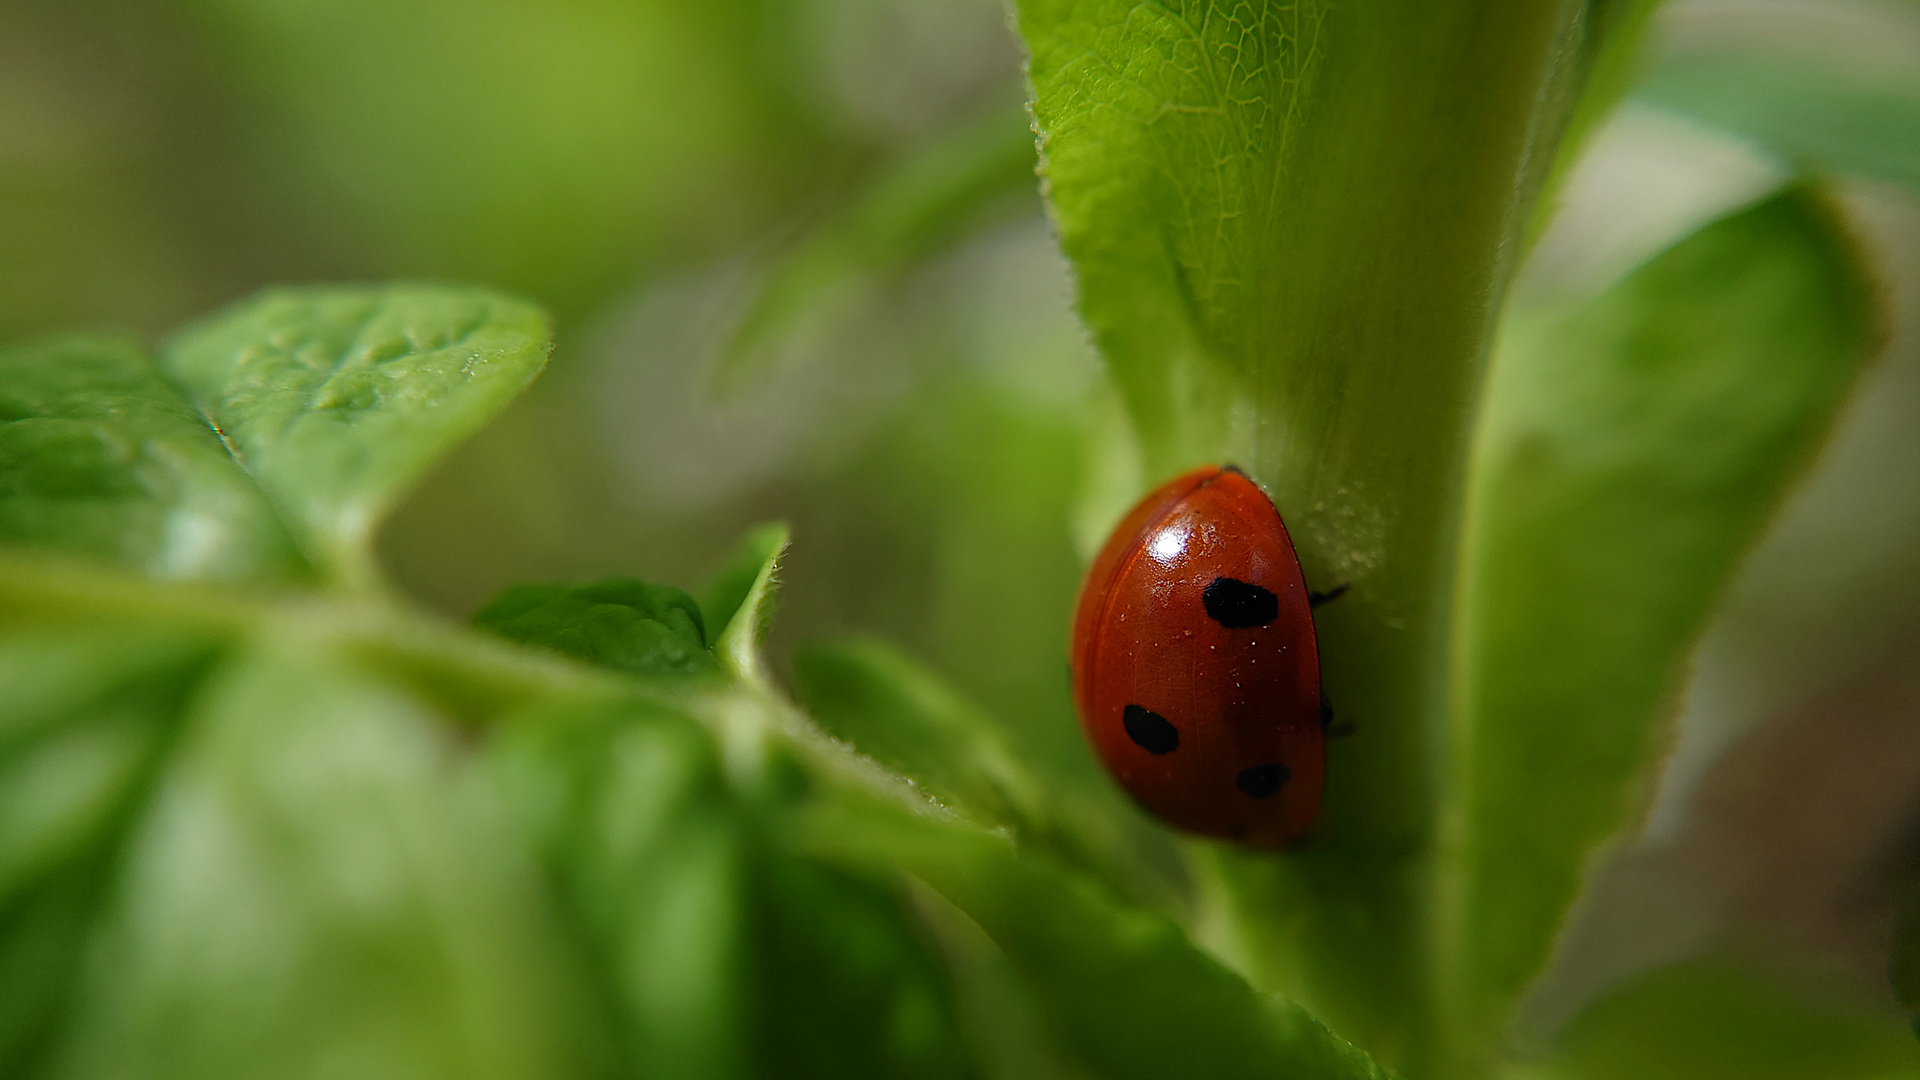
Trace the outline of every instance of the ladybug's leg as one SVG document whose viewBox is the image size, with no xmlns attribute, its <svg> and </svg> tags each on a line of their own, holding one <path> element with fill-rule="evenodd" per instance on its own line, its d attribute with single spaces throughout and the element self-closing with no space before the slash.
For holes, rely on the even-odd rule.
<svg viewBox="0 0 1920 1080">
<path fill-rule="evenodd" d="M 1343 721 L 1337 725 L 1333 723 L 1334 709 L 1323 693 L 1320 705 L 1320 723 L 1322 732 L 1329 738 L 1344 738 L 1353 734 L 1356 729 L 1352 721 Z"/>
<path fill-rule="evenodd" d="M 1349 590 L 1351 584 L 1343 583 L 1324 593 L 1309 591 L 1309 601 L 1310 609 L 1316 608 L 1323 604 L 1338 598 Z"/>
</svg>

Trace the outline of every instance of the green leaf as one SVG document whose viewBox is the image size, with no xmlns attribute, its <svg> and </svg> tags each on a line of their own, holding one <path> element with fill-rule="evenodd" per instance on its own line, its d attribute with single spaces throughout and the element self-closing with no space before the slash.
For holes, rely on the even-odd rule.
<svg viewBox="0 0 1920 1080">
<path fill-rule="evenodd" d="M 787 816 L 774 784 L 740 791 L 725 777 L 711 736 L 686 717 L 630 702 L 558 704 L 526 712 L 510 721 L 491 753 L 503 789 L 546 857 L 580 929 L 582 954 L 590 958 L 623 1057 L 652 1077 L 806 1076 L 959 1077 L 971 1075 L 942 973 L 916 934 L 888 870 L 875 880 L 798 859 L 780 842 Z M 755 807 L 771 815 L 773 836 L 756 826 Z"/>
<path fill-rule="evenodd" d="M 875 638 L 807 645 L 793 660 L 796 693 L 812 717 L 831 733 L 847 741 L 883 765 L 925 786 L 934 796 L 977 814 L 985 824 L 1031 827 L 1038 817 L 1036 784 L 998 736 L 992 721 L 896 648 Z"/>
<path fill-rule="evenodd" d="M 1441 984 L 1471 1061 L 1487 1056 L 1514 998 L 1541 967 L 1591 854 L 1632 812 L 1684 683 L 1688 657 L 1716 599 L 1794 477 L 1807 466 L 1878 338 L 1868 283 L 1830 210 L 1811 192 L 1795 189 L 1712 225 L 1666 252 L 1581 310 L 1543 325 L 1513 324 L 1495 366 L 1475 469 L 1454 668 L 1458 723 L 1439 883 Z"/>
<path fill-rule="evenodd" d="M 602 1016 L 622 1059 L 645 1064 L 648 1077 L 724 1078 L 748 1075 L 752 1049 L 741 1037 L 750 1015 L 749 976 L 751 962 L 745 837 L 738 813 L 727 798 L 712 741 L 694 724 L 674 714 L 618 702 L 584 706 L 561 702 L 536 708 L 512 719 L 488 754 L 515 818 L 548 865 L 580 936 L 578 947 L 594 972 Z"/>
<path fill-rule="evenodd" d="M 515 641 L 549 649 L 601 666 L 639 674 L 685 673 L 712 670 L 715 664 L 707 651 L 700 608 L 688 594 L 674 587 L 649 585 L 636 579 L 612 579 L 584 586 L 521 585 L 510 588 L 474 616 L 474 625 Z"/>
<path fill-rule="evenodd" d="M 1288 875 L 1304 903 L 1283 920 L 1300 956 L 1250 960 L 1262 979 L 1282 979 L 1324 1016 L 1395 1063 L 1415 1059 L 1431 1035 L 1423 863 L 1435 807 L 1433 735 L 1441 728 L 1448 589 L 1475 392 L 1517 236 L 1566 111 L 1558 80 L 1579 81 L 1580 66 L 1560 63 L 1588 5 L 1547 3 L 1391 5 L 1344 0 L 1253 7 L 1202 0 L 1022 0 L 1017 13 L 1027 42 L 1045 180 L 1062 244 L 1078 275 L 1079 303 L 1143 441 L 1149 483 L 1203 459 L 1241 462 L 1276 496 L 1315 589 L 1352 586 L 1320 619 L 1321 658 L 1331 701 L 1358 733 L 1330 751 L 1328 792 L 1314 843 L 1276 869 L 1270 860 L 1247 872 Z"/>
<path fill-rule="evenodd" d="M 301 577 L 307 570 L 267 501 L 227 452 L 205 418 L 188 406 L 139 347 L 116 340 L 64 336 L 0 352 L 0 542 L 117 560 L 156 578 L 192 578 L 247 582 L 275 582 Z"/>
<path fill-rule="evenodd" d="M 0 684 L 7 688 L 0 709 L 0 907 L 5 905 L 44 872 L 85 852 L 121 808 L 119 804 L 170 723 L 186 683 L 204 663 L 211 643 L 170 628 L 42 626 L 29 631 L 13 630 L 0 639 Z"/>
<path fill-rule="evenodd" d="M 970 917 L 923 882 L 914 882 L 913 896 L 918 912 L 937 943 L 951 973 L 959 1019 L 986 1073 L 1001 1080 L 1091 1080 L 1090 1074 L 1067 1052 L 1046 1022 L 1033 991 L 1000 948 Z"/>
<path fill-rule="evenodd" d="M 1544 1063 L 1546 1077 L 1574 1080 L 1858 1080 L 1920 1077 L 1920 1050 L 1902 1024 L 1846 987 L 1817 984 L 1796 987 L 1726 956 L 1709 956 L 1642 974 L 1587 1008 L 1560 1038 L 1558 1051 Z"/>
<path fill-rule="evenodd" d="M 481 289 L 405 284 L 374 287 L 316 287 L 271 289 L 183 330 L 165 348 L 165 368 L 188 392 L 288 521 L 309 557 L 349 587 L 365 588 L 377 579 L 369 547 L 374 529 L 389 506 L 440 457 L 502 409 L 544 367 L 550 334 L 546 318 L 529 304 Z"/>
<path fill-rule="evenodd" d="M 772 850 L 757 852 L 755 879 L 759 1009 L 760 1073 L 768 1077 L 894 1077 L 903 1080 L 962 1080 L 976 1073 L 969 1049 L 958 1029 L 953 996 L 945 974 L 904 903 L 901 876 L 892 870 L 865 877 Z"/>
<path fill-rule="evenodd" d="M 1260 1077 L 1383 1079 L 1387 1073 L 1292 1003 L 1253 990 L 1243 980 L 1197 949 L 1167 917 L 1120 903 L 1089 879 L 1057 867 L 1037 853 L 1018 854 L 1002 839 L 953 824 L 943 824 L 849 795 L 814 806 L 798 823 L 804 849 L 855 865 L 899 867 L 924 881 L 983 928 L 1031 987 L 1052 1031 L 1095 1074 L 1112 1079 Z"/>
<path fill-rule="evenodd" d="M 187 715 L 188 725 L 118 866 L 111 905 L 98 924 L 58 1064 L 66 1075 L 214 1076 L 563 1077 L 575 1072 L 579 991 L 563 965 L 531 868 L 483 787 L 463 782 L 451 731 L 406 697 L 333 665 L 308 642 L 293 642 L 284 656 L 269 647 L 231 660 L 209 677 Z"/>
<path fill-rule="evenodd" d="M 766 676 L 758 648 L 773 614 L 778 585 L 777 572 L 780 558 L 789 543 L 790 531 L 784 522 L 774 522 L 751 529 L 709 588 L 704 608 L 708 625 L 713 627 L 713 649 L 726 671 L 753 684 L 765 684 Z"/>
<path fill-rule="evenodd" d="M 1896 79 L 1876 77 L 1870 65 L 1849 65 L 1725 48 L 1666 51 L 1634 90 L 1636 98 L 1737 133 L 1799 165 L 1816 171 L 1849 173 L 1903 185 L 1911 191 L 1920 191 L 1920 80 L 1909 70 Z"/>
<path fill-rule="evenodd" d="M 172 731 L 185 694 L 205 666 L 213 643 L 175 628 L 42 625 L 31 630 L 10 629 L 0 643 L 0 813 L 0 988 L 0 1075 L 33 1076 L 65 1023 L 95 917 L 111 882 L 111 858 L 147 789 L 154 762 Z"/>
</svg>

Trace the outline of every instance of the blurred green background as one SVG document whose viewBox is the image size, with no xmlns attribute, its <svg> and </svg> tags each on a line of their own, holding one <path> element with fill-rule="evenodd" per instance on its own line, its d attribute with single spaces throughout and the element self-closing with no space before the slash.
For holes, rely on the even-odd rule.
<svg viewBox="0 0 1920 1080">
<path fill-rule="evenodd" d="M 1017 41 L 997 0 L 380 0 L 9 0 L 0 24 L 0 340 L 69 327 L 157 333 L 269 282 L 420 278 L 482 282 L 523 293 L 557 316 L 553 368 L 502 419 L 443 466 L 386 527 L 382 555 L 402 590 L 459 619 L 509 584 L 626 574 L 694 586 L 751 522 L 788 518 L 796 534 L 772 651 L 852 631 L 880 634 L 916 653 L 999 720 L 1017 751 L 1058 761 L 1099 798 L 1105 784 L 1078 741 L 1064 679 L 1067 617 L 1082 560 L 1140 478 L 1117 405 L 1071 308 L 1071 286 L 1033 182 Z M 1847 103 L 1920 100 L 1920 5 L 1859 0 L 1687 0 L 1666 5 L 1638 89 L 1594 141 L 1516 287 L 1515 308 L 1548 310 L 1599 290 L 1698 224 L 1762 194 L 1804 156 L 1837 165 L 1847 206 L 1883 276 L 1895 324 L 1835 438 L 1744 570 L 1700 652 L 1673 764 L 1643 830 L 1620 840 L 1583 904 L 1558 965 L 1532 997 L 1526 1023 L 1542 1037 L 1619 979 L 1732 939 L 1774 964 L 1881 996 L 1895 884 L 1920 864 L 1920 207 L 1896 185 L 1920 177 L 1920 135 L 1857 161 L 1830 147 Z"/>
</svg>

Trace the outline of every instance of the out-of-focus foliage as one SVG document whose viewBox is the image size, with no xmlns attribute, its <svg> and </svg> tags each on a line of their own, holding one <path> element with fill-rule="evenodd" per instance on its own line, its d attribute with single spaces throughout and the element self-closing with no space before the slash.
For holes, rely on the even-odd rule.
<svg viewBox="0 0 1920 1080">
<path fill-rule="evenodd" d="M 1819 171 L 1846 173 L 1920 190 L 1920 68 L 1914 64 L 1914 41 L 1920 37 L 1920 10 L 1909 3 L 1847 5 L 1754 5 L 1745 32 L 1696 17 L 1680 20 L 1634 90 L 1636 97 L 1744 136 L 1800 166 Z M 1844 33 L 1847 21 L 1855 22 L 1854 33 Z"/>
<path fill-rule="evenodd" d="M 1618 827 L 1635 779 L 1656 757 L 1683 681 L 1683 659 L 1746 546 L 1812 453 L 1862 365 L 1880 344 L 1860 266 L 1827 206 L 1796 190 L 1714 223 L 1658 257 L 1584 308 L 1541 327 L 1510 323 L 1493 376 L 1472 488 L 1455 652 L 1456 702 L 1448 865 L 1441 870 L 1445 995 L 1460 1021 L 1496 1034 L 1513 1000 L 1541 968 L 1591 852 Z M 1496 1046 L 1465 1051 L 1490 1058 Z"/>
</svg>

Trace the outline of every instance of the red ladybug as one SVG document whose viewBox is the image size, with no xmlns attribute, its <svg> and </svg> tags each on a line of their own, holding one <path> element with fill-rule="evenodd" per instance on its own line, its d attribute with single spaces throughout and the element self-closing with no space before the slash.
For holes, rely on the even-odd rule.
<svg viewBox="0 0 1920 1080">
<path fill-rule="evenodd" d="M 1121 521 L 1090 568 L 1078 599 L 1072 647 L 1074 692 L 1083 730 L 1109 771 L 1142 805 L 1177 828 L 1260 846 L 1279 846 L 1300 837 L 1316 816 L 1323 791 L 1325 742 L 1320 674 L 1310 595 L 1288 534 L 1271 499 L 1238 469 L 1207 466 L 1186 473 L 1151 492 Z"/>
</svg>

